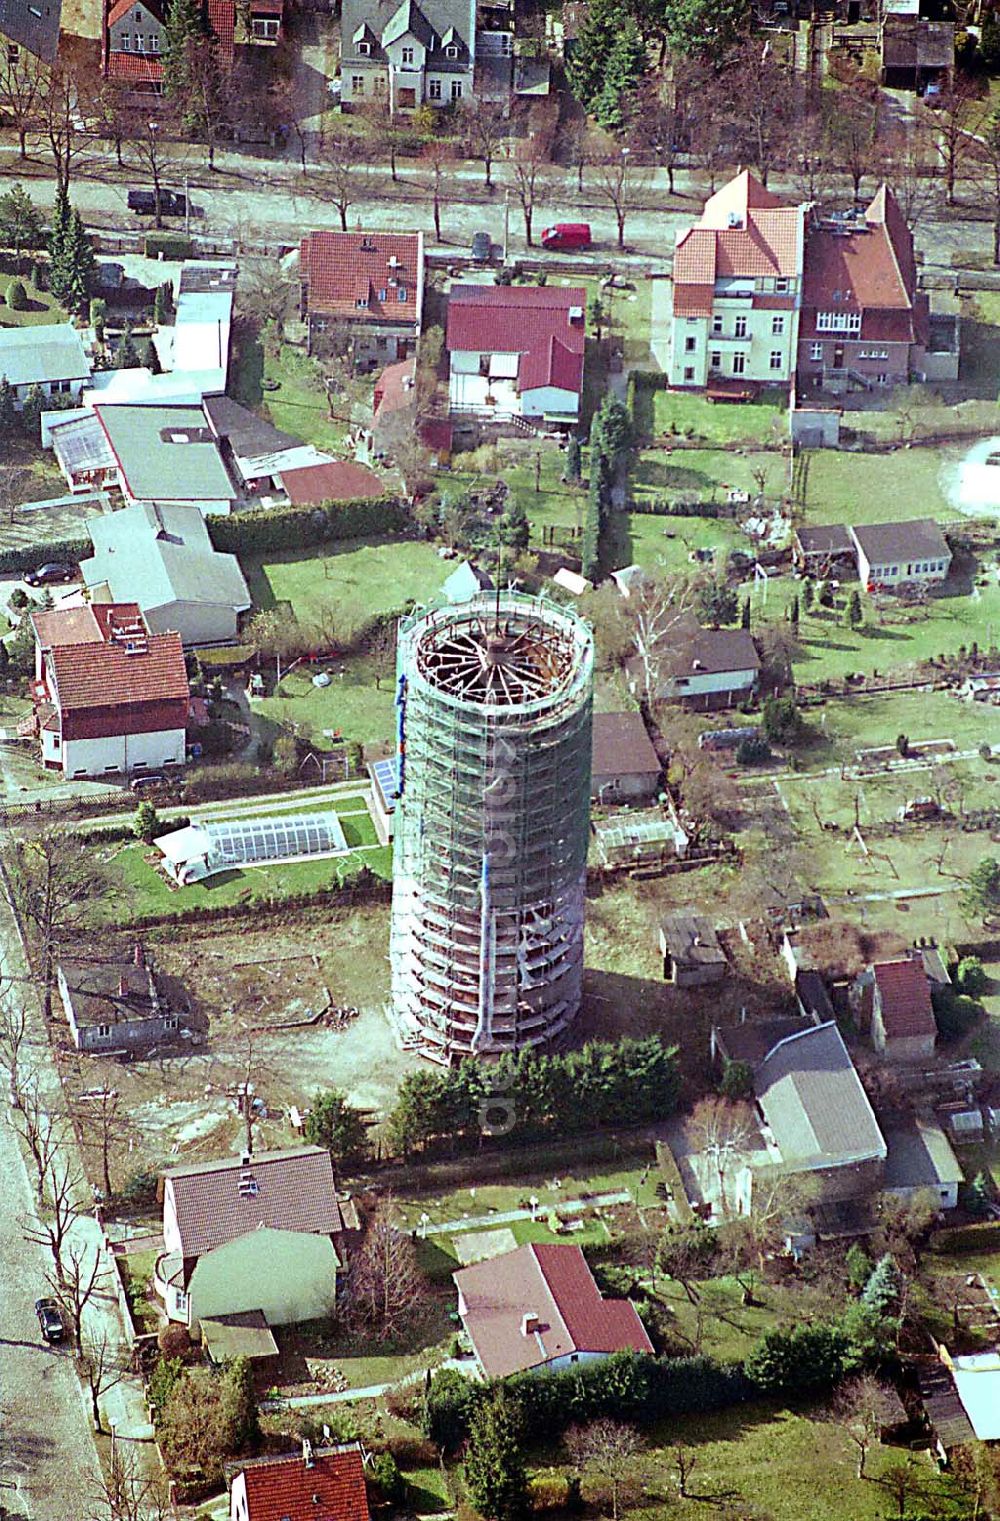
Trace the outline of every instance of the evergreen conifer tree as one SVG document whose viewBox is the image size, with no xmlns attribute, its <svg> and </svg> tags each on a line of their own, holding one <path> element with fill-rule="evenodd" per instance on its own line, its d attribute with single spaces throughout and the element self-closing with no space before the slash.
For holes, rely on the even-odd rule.
<svg viewBox="0 0 1000 1521">
<path fill-rule="evenodd" d="M 165 94 L 172 97 L 184 96 L 191 85 L 190 48 L 205 40 L 206 35 L 201 6 L 197 0 L 169 0 L 165 18 L 162 47 L 163 85 Z"/>
<path fill-rule="evenodd" d="M 877 1263 L 865 1286 L 861 1296 L 862 1303 L 881 1315 L 887 1315 L 894 1311 L 898 1306 L 902 1290 L 902 1279 L 893 1257 L 887 1253 Z"/>
<path fill-rule="evenodd" d="M 16 424 L 16 414 L 14 390 L 6 376 L 2 375 L 0 379 L 0 437 L 8 437 Z"/>
<path fill-rule="evenodd" d="M 619 129 L 624 123 L 623 103 L 642 78 L 647 66 L 647 52 L 635 21 L 629 18 L 619 29 L 613 46 L 608 56 L 601 90 L 594 101 L 592 108 L 599 123 L 607 129 Z"/>
<path fill-rule="evenodd" d="M 141 364 L 155 375 L 160 374 L 162 369 L 156 347 L 151 338 L 146 341 L 143 347 L 141 359 Z"/>
<path fill-rule="evenodd" d="M 522 1521 L 530 1512 L 526 1469 L 522 1457 L 516 1413 L 510 1396 L 499 1389 L 491 1398 L 482 1402 L 476 1410 L 471 1424 L 465 1459 L 465 1475 L 470 1495 L 477 1510 L 488 1521 Z"/>
</svg>

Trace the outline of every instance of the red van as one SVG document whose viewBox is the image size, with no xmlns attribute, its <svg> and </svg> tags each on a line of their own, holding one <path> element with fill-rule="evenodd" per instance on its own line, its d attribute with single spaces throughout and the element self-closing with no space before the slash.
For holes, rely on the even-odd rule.
<svg viewBox="0 0 1000 1521">
<path fill-rule="evenodd" d="M 585 223 L 559 223 L 543 230 L 541 236 L 541 245 L 548 250 L 572 250 L 585 249 L 591 246 L 592 238 L 590 225 Z"/>
</svg>

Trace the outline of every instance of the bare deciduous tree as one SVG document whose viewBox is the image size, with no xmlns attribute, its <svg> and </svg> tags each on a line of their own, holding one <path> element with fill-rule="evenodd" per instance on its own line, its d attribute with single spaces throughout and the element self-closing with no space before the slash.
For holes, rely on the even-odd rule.
<svg viewBox="0 0 1000 1521">
<path fill-rule="evenodd" d="M 857 1452 L 856 1474 L 858 1479 L 866 1478 L 866 1460 L 871 1447 L 877 1443 L 882 1429 L 890 1420 L 893 1406 L 889 1389 L 871 1374 L 863 1374 L 842 1384 L 836 1393 L 830 1408 L 830 1418 L 845 1431 Z"/>
<path fill-rule="evenodd" d="M 454 149 L 446 139 L 436 138 L 425 146 L 422 155 L 423 161 L 429 165 L 432 175 L 432 208 L 435 239 L 439 244 L 442 240 L 441 227 L 441 201 L 442 179 L 445 170 L 454 160 Z"/>
<path fill-rule="evenodd" d="M 110 1461 L 92 1485 L 87 1521 L 166 1521 L 171 1512 L 166 1478 L 160 1473 L 144 1474 L 137 1450 L 119 1441 L 113 1445 Z"/>
<path fill-rule="evenodd" d="M 625 605 L 625 613 L 630 625 L 632 642 L 638 661 L 641 680 L 640 697 L 650 703 L 656 699 L 673 652 L 671 634 L 687 616 L 693 597 L 693 586 L 688 580 L 676 579 L 669 582 L 650 579 L 645 584 L 632 589 Z"/>
<path fill-rule="evenodd" d="M 349 1314 L 354 1322 L 368 1329 L 381 1340 L 394 1336 L 410 1322 L 419 1307 L 421 1289 L 412 1240 L 393 1225 L 393 1200 L 387 1197 L 377 1205 L 362 1243 L 349 1266 L 348 1281 Z"/>
<path fill-rule="evenodd" d="M 532 227 L 540 174 L 547 157 L 546 149 L 538 134 L 533 133 L 518 144 L 512 159 L 515 189 L 522 212 L 527 247 L 533 246 Z"/>
<path fill-rule="evenodd" d="M 90 1302 L 108 1287 L 108 1276 L 97 1250 L 88 1248 L 83 1241 L 70 1239 L 63 1242 L 57 1269 L 47 1274 L 47 1281 L 55 1294 L 68 1321 L 74 1341 L 80 1346 L 84 1313 Z"/>
<path fill-rule="evenodd" d="M 100 1402 L 102 1397 L 125 1378 L 130 1371 L 127 1359 L 123 1357 L 121 1348 L 110 1342 L 105 1328 L 82 1335 L 77 1363 L 80 1373 L 90 1393 L 92 1416 L 96 1431 L 103 1432 Z"/>
<path fill-rule="evenodd" d="M 109 1198 L 113 1192 L 111 1173 L 111 1154 L 113 1146 L 126 1140 L 128 1136 L 127 1115 L 121 1104 L 118 1090 L 103 1088 L 91 1097 L 77 1100 L 73 1108 L 83 1147 L 96 1153 L 100 1168 L 104 1197 Z"/>
<path fill-rule="evenodd" d="M 48 66 L 21 48 L 17 61 L 12 61 L 8 51 L 4 50 L 0 64 L 0 115 L 8 120 L 18 138 L 20 159 L 27 158 L 27 138 L 30 131 L 37 126 L 42 97 L 49 73 Z"/>
<path fill-rule="evenodd" d="M 94 123 L 94 113 L 89 91 L 76 73 L 57 63 L 48 70 L 39 93 L 40 131 L 48 145 L 55 170 L 57 186 L 68 193 L 73 164 L 89 149 L 89 133 Z"/>
<path fill-rule="evenodd" d="M 642 1439 L 635 1427 L 605 1418 L 580 1426 L 571 1427 L 566 1433 L 565 1444 L 572 1460 L 582 1473 L 591 1472 L 608 1484 L 610 1489 L 613 1521 L 618 1521 L 622 1488 L 631 1473 L 634 1459 L 642 1447 Z"/>
<path fill-rule="evenodd" d="M 79 1171 L 57 1152 L 50 1162 L 46 1170 L 39 1216 L 24 1222 L 22 1230 L 25 1239 L 46 1248 L 52 1258 L 51 1281 L 60 1298 L 67 1285 L 67 1267 L 69 1259 L 68 1237 L 77 1216 L 85 1182 Z"/>
<path fill-rule="evenodd" d="M 712 1095 L 699 1100 L 692 1112 L 686 1127 L 694 1145 L 709 1161 L 714 1169 L 718 1185 L 720 1209 L 723 1216 L 729 1214 L 731 1202 L 727 1197 L 727 1179 L 744 1162 L 756 1129 L 750 1107 L 743 1103 L 735 1103 L 723 1097 Z"/>
<path fill-rule="evenodd" d="M 82 854 L 70 836 L 57 834 L 13 840 L 0 851 L 0 897 L 19 921 L 40 964 L 45 1017 L 50 1018 L 58 941 L 68 930 L 84 927 L 91 906 L 103 896 L 107 883 L 93 861 Z"/>
<path fill-rule="evenodd" d="M 676 1477 L 678 1495 L 683 1498 L 688 1497 L 688 1482 L 698 1462 L 698 1456 L 692 1449 L 681 1442 L 676 1442 L 671 1449 L 671 1454 Z"/>
<path fill-rule="evenodd" d="M 35 1191 L 40 1204 L 45 1197 L 46 1181 L 64 1140 L 63 1128 L 51 1117 L 36 1082 L 22 1082 L 18 1092 L 19 1100 L 16 1116 L 17 1127 L 28 1149 L 35 1170 Z"/>
<path fill-rule="evenodd" d="M 958 72 L 950 89 L 943 90 L 935 103 L 933 130 L 945 180 L 946 205 L 954 205 L 957 179 L 966 158 L 974 146 L 985 117 L 984 107 L 979 103 L 979 84 L 969 76 Z"/>
<path fill-rule="evenodd" d="M 330 133 L 324 138 L 323 153 L 326 196 L 337 209 L 342 231 L 347 231 L 347 216 L 351 207 L 363 198 L 370 165 L 360 157 L 358 140 L 339 133 Z"/>
<path fill-rule="evenodd" d="M 503 104 L 478 97 L 464 105 L 461 119 L 467 133 L 472 155 L 480 159 L 484 166 L 484 184 L 487 189 L 492 188 L 492 166 L 508 133 L 508 119 Z"/>
<path fill-rule="evenodd" d="M 629 212 L 641 205 L 643 196 L 648 184 L 648 174 L 634 164 L 630 150 L 626 148 L 616 154 L 608 156 L 597 165 L 595 177 L 595 190 L 611 207 L 615 215 L 617 231 L 617 246 L 623 250 L 626 220 Z"/>
<path fill-rule="evenodd" d="M 287 271 L 276 261 L 259 261 L 249 273 L 249 279 L 240 283 L 237 299 L 238 311 L 260 327 L 271 321 L 279 341 L 284 339 L 286 323 L 295 312 L 296 296 L 295 287 Z"/>
<path fill-rule="evenodd" d="M 22 1096 L 28 1075 L 25 1070 L 26 1048 L 28 1044 L 28 1020 L 24 1004 L 13 999 L 9 993 L 6 997 L 0 991 L 0 1066 L 7 1074 L 12 1106 L 20 1110 L 23 1100 Z"/>
</svg>

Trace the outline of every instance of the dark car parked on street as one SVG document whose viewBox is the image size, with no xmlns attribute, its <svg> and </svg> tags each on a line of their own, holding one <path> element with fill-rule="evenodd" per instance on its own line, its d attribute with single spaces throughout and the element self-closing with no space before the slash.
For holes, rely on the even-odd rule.
<svg viewBox="0 0 1000 1521">
<path fill-rule="evenodd" d="M 65 1338 L 65 1325 L 57 1302 L 51 1298 L 41 1298 L 35 1302 L 35 1309 L 43 1339 L 50 1344 L 61 1343 Z"/>
<path fill-rule="evenodd" d="M 141 215 L 156 215 L 156 193 L 152 190 L 129 190 L 127 197 L 128 209 Z M 187 203 L 185 194 L 161 188 L 159 194 L 161 215 L 184 215 L 187 209 Z"/>
</svg>

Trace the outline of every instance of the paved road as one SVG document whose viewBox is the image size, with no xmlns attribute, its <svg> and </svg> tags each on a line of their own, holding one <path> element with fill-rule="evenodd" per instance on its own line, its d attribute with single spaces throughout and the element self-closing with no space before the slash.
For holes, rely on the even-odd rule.
<svg viewBox="0 0 1000 1521">
<path fill-rule="evenodd" d="M 242 240 L 297 243 L 303 227 L 339 226 L 339 215 L 326 193 L 321 165 L 314 161 L 304 176 L 291 160 L 227 153 L 216 155 L 217 172 L 206 171 L 198 148 L 179 152 L 165 181 L 180 186 L 189 175 L 193 232 Z M 495 191 L 484 191 L 482 166 L 466 161 L 450 167 L 442 193 L 442 252 L 466 250 L 475 231 L 489 229 L 498 243 L 502 234 L 505 189 L 509 194 L 510 250 L 517 255 L 526 247 L 511 165 L 501 160 L 494 167 Z M 688 224 L 706 196 L 703 178 L 683 170 L 676 175 L 677 195 L 668 196 L 664 171 L 644 170 L 643 207 L 627 217 L 626 244 L 644 261 L 670 266 L 675 232 Z M 380 165 L 358 173 L 358 201 L 348 211 L 349 226 L 420 228 L 433 241 L 431 176 L 426 166 L 401 160 L 397 184 Z M 588 174 L 582 194 L 577 191 L 575 170 L 547 167 L 540 173 L 535 222 L 536 233 L 553 221 L 588 219 L 594 230 L 595 252 L 619 263 L 613 207 L 600 195 L 595 176 Z M 91 156 L 76 167 L 72 196 L 89 225 L 136 230 L 141 222 L 126 211 L 127 188 L 137 180 L 134 169 L 117 169 L 113 154 L 96 145 Z M 946 208 L 942 203 L 918 230 L 915 240 L 929 262 L 950 268 L 952 252 L 985 251 L 991 246 L 988 223 L 970 219 L 967 208 Z M 0 177 L 22 178 L 31 196 L 48 210 L 54 187 L 47 161 L 38 153 L 24 166 L 10 145 L 0 145 Z M 772 188 L 792 196 L 794 187 L 776 176 Z"/>
<path fill-rule="evenodd" d="M 96 1452 L 78 1381 L 68 1352 L 46 1347 L 41 1341 L 33 1307 L 35 1298 L 45 1292 L 46 1255 L 40 1247 L 24 1241 L 19 1221 L 32 1210 L 32 1193 L 6 1108 L 0 1116 L 0 1396 L 0 1484 L 16 1484 L 16 1490 L 0 1489 L 0 1504 L 7 1505 L 12 1516 L 23 1516 L 33 1521 L 64 1521 L 83 1516 L 97 1469 Z"/>
</svg>

